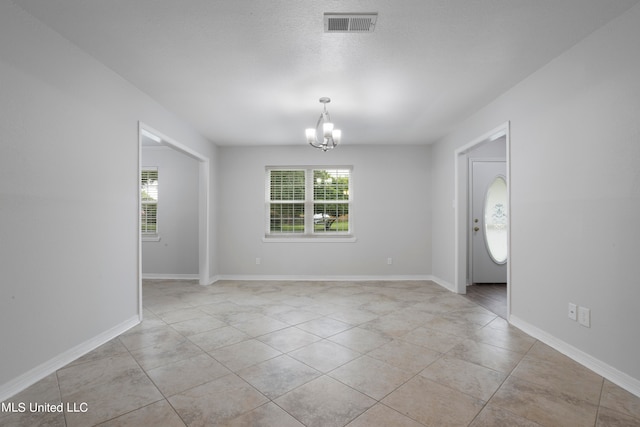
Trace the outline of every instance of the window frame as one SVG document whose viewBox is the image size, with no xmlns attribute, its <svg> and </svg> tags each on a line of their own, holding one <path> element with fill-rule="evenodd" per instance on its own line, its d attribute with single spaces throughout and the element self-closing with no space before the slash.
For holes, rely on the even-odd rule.
<svg viewBox="0 0 640 427">
<path fill-rule="evenodd" d="M 160 241 L 158 214 L 159 210 L 159 168 L 156 166 L 143 166 L 140 170 L 139 183 L 140 181 L 140 230 L 143 241 Z M 149 172 L 155 172 L 157 177 L 156 182 L 156 201 L 145 201 L 142 195 L 142 175 Z M 143 231 L 144 223 L 142 219 L 142 212 L 145 205 L 155 205 L 156 212 L 155 213 L 155 231 Z"/>
<path fill-rule="evenodd" d="M 305 166 L 265 166 L 265 224 L 263 242 L 355 242 L 353 215 L 353 165 L 332 165 L 328 166 L 322 165 Z M 314 200 L 314 172 L 318 170 L 328 171 L 337 170 L 348 170 L 349 174 L 348 197 L 346 201 L 338 201 L 348 206 L 348 231 L 317 232 L 314 228 L 314 204 L 331 203 L 331 200 Z M 271 232 L 271 205 L 282 201 L 271 201 L 271 171 L 305 171 L 305 196 L 303 201 L 292 200 L 287 202 L 295 203 L 304 202 L 304 231 L 296 233 L 276 232 Z"/>
</svg>

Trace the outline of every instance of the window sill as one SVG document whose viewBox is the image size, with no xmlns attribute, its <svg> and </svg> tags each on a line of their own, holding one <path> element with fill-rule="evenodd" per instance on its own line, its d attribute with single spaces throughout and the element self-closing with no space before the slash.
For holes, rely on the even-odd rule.
<svg viewBox="0 0 640 427">
<path fill-rule="evenodd" d="M 162 238 L 158 235 L 154 234 L 144 235 L 143 233 L 142 237 L 142 241 L 145 242 L 159 242 L 161 239 Z"/>
<path fill-rule="evenodd" d="M 268 243 L 352 243 L 357 241 L 356 236 L 343 234 L 343 235 L 326 236 L 310 235 L 283 236 L 265 235 L 263 238 L 263 242 Z"/>
</svg>

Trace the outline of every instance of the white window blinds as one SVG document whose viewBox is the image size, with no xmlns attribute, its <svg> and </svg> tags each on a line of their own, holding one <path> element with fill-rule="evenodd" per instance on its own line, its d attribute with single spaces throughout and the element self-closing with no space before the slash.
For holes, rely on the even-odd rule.
<svg viewBox="0 0 640 427">
<path fill-rule="evenodd" d="M 144 234 L 157 234 L 158 194 L 158 167 L 146 167 L 141 172 L 140 186 L 141 196 L 141 232 Z"/>
</svg>

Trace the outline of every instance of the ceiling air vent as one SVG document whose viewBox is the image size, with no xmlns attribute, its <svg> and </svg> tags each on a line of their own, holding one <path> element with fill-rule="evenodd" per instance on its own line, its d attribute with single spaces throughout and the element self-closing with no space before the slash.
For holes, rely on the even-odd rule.
<svg viewBox="0 0 640 427">
<path fill-rule="evenodd" d="M 378 14 L 374 13 L 347 14 L 345 13 L 324 13 L 324 30 L 331 33 L 338 32 L 346 32 L 350 33 L 354 32 L 358 33 L 367 32 L 373 32 L 374 30 Z"/>
</svg>

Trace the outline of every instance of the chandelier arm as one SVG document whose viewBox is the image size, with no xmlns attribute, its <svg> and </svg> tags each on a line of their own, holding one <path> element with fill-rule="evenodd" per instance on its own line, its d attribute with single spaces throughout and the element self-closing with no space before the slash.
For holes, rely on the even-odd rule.
<svg viewBox="0 0 640 427">
<path fill-rule="evenodd" d="M 318 138 L 319 130 L 321 129 L 321 125 L 323 117 L 322 112 L 317 122 L 316 129 L 316 133 L 314 141 L 309 141 L 309 143 L 312 147 L 317 148 L 322 148 L 322 144 L 319 143 Z"/>
<path fill-rule="evenodd" d="M 323 113 L 321 113 L 317 122 L 316 129 L 316 139 L 317 141 L 318 131 L 322 129 L 323 119 Z"/>
</svg>

